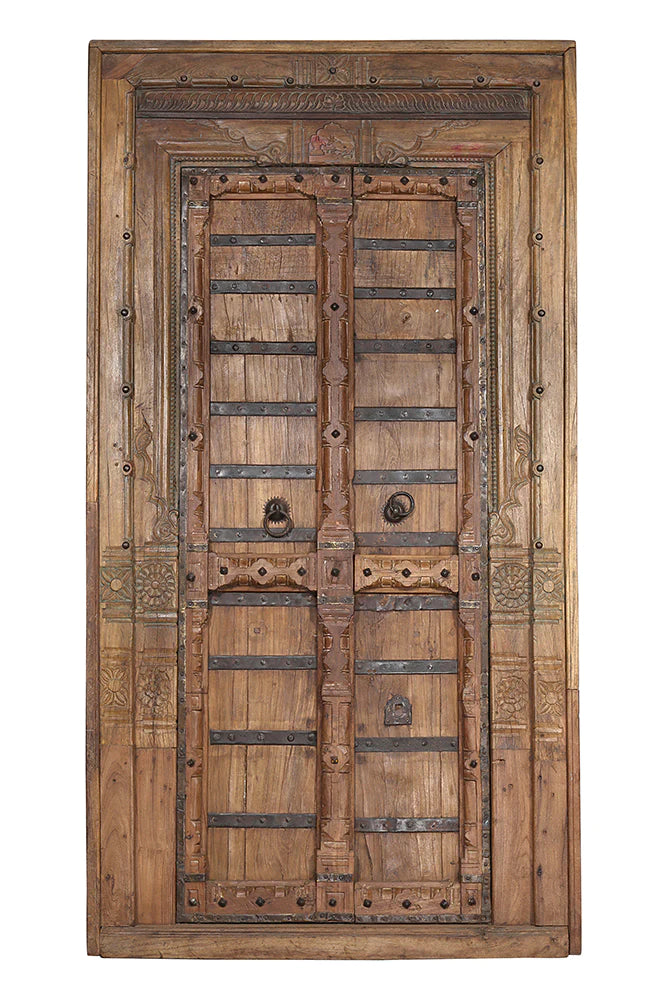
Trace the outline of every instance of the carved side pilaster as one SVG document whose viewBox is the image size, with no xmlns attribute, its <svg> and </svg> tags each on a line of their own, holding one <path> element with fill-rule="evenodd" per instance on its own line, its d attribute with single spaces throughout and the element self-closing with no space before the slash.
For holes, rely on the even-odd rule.
<svg viewBox="0 0 667 1000">
<path fill-rule="evenodd" d="M 316 912 L 320 919 L 353 920 L 354 823 L 353 632 L 353 544 L 350 485 L 351 476 L 352 336 L 351 312 L 352 256 L 350 233 L 352 202 L 347 200 L 329 201 L 319 198 L 318 208 L 322 245 L 320 280 L 321 329 L 320 340 L 321 381 L 319 406 L 320 422 L 319 484 L 321 501 L 318 538 L 318 599 L 320 686 L 319 750 L 319 797 Z"/>
<path fill-rule="evenodd" d="M 209 361 L 210 357 L 209 258 L 209 177 L 200 175 L 196 189 L 197 201 L 189 201 L 187 210 L 188 250 L 187 300 L 185 304 L 187 385 L 186 460 L 184 589 L 184 670 L 185 730 L 180 762 L 183 778 L 183 873 L 186 878 L 202 877 L 207 871 L 206 848 L 206 718 L 208 596 L 207 557 L 209 522 L 208 511 L 209 463 Z M 204 899 L 199 886 L 185 886 L 186 895 L 198 904 L 188 903 L 188 916 L 203 913 Z"/>
</svg>

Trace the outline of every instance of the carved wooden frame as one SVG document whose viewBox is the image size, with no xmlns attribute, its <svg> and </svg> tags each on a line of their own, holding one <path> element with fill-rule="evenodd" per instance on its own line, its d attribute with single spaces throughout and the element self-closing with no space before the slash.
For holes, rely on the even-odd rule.
<svg viewBox="0 0 667 1000">
<path fill-rule="evenodd" d="M 93 43 L 90 52 L 88 575 L 87 786 L 88 790 L 89 950 L 92 954 L 233 957 L 431 957 L 451 955 L 561 955 L 580 951 L 576 545 L 575 108 L 574 43 L 422 42 L 346 43 L 344 54 L 335 43 Z M 433 166 L 464 161 L 486 171 L 489 478 L 492 837 L 493 916 L 491 925 L 402 927 L 348 925 L 296 927 L 176 925 L 175 834 L 176 809 L 177 700 L 190 696 L 197 719 L 197 670 L 188 691 L 177 692 L 178 594 L 177 484 L 178 252 L 181 166 L 217 162 L 244 165 L 299 163 Z M 332 604 L 332 639 L 347 627 Z M 200 115 L 196 139 L 179 124 Z M 170 281 L 155 282 L 169 260 Z M 205 609 L 192 606 L 186 614 L 204 616 Z M 147 197 L 146 174 L 157 181 Z M 338 514 L 332 533 L 346 529 Z"/>
</svg>

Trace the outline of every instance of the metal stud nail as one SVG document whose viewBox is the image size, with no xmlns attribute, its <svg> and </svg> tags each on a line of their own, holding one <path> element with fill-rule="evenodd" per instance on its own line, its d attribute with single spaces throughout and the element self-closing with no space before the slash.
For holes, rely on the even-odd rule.
<svg viewBox="0 0 667 1000">
<path fill-rule="evenodd" d="M 373 84 L 377 83 L 377 77 L 373 76 L 369 77 L 369 81 L 372 85 Z"/>
<path fill-rule="evenodd" d="M 266 575 L 267 571 L 265 567 L 260 567 L 258 571 L 258 575 L 262 576 L 262 577 Z"/>
<path fill-rule="evenodd" d="M 228 182 L 228 176 L 223 174 L 219 177 L 220 182 L 224 184 Z"/>
<path fill-rule="evenodd" d="M 403 900 L 402 905 L 404 909 L 409 909 L 411 906 L 411 901 L 407 899 Z"/>
<path fill-rule="evenodd" d="M 540 473 L 541 473 L 544 471 L 544 467 L 542 464 L 538 464 L 536 467 L 536 471 Z"/>
<path fill-rule="evenodd" d="M 541 241 L 543 238 L 543 234 L 540 232 L 539 232 L 535 234 L 535 238 L 537 241 Z"/>
<path fill-rule="evenodd" d="M 256 905 L 260 907 L 265 905 L 265 901 L 260 895 L 255 901 Z"/>
<path fill-rule="evenodd" d="M 337 429 L 336 429 L 332 431 L 331 436 L 336 439 L 340 436 L 340 431 Z"/>
<path fill-rule="evenodd" d="M 473 572 L 471 575 L 472 580 L 475 581 L 479 581 L 480 577 L 480 573 L 478 572 Z"/>
<path fill-rule="evenodd" d="M 193 186 L 196 186 L 198 182 L 198 181 L 197 177 L 190 177 L 189 183 Z"/>
<path fill-rule="evenodd" d="M 334 183 L 338 183 L 341 177 L 337 174 L 333 174 L 331 177 L 332 182 Z"/>
<path fill-rule="evenodd" d="M 339 568 L 333 568 L 331 571 L 331 576 L 335 578 L 339 576 L 340 572 Z"/>
<path fill-rule="evenodd" d="M 123 383 L 121 387 L 121 391 L 122 395 L 127 396 L 129 396 L 132 390 L 131 385 L 127 383 Z"/>
<path fill-rule="evenodd" d="M 184 74 L 179 77 L 180 81 L 184 83 L 187 82 L 188 78 L 188 76 Z"/>
<path fill-rule="evenodd" d="M 539 87 L 540 85 L 540 81 L 538 80 L 533 81 L 533 87 Z"/>
<path fill-rule="evenodd" d="M 333 303 L 332 303 L 330 308 L 331 308 L 332 311 L 338 311 L 339 307 L 339 304 L 335 302 Z"/>
<path fill-rule="evenodd" d="M 474 768 L 473 769 L 477 767 L 477 761 L 475 760 L 471 760 L 469 764 L 470 768 Z"/>
<path fill-rule="evenodd" d="M 485 79 L 485 77 L 481 75 L 480 75 L 476 77 L 478 83 L 483 83 Z"/>
<path fill-rule="evenodd" d="M 303 175 L 301 174 L 296 174 L 294 179 L 297 183 L 301 183 L 304 179 Z"/>
<path fill-rule="evenodd" d="M 122 466 L 122 470 L 124 474 L 128 474 L 131 473 L 132 469 L 132 465 L 129 463 L 124 463 Z"/>
<path fill-rule="evenodd" d="M 218 900 L 218 906 L 222 908 L 223 908 L 227 905 L 227 901 L 222 897 L 221 896 Z"/>
<path fill-rule="evenodd" d="M 443 568 L 440 574 L 442 578 L 445 578 L 449 576 L 449 570 L 445 568 Z"/>
<path fill-rule="evenodd" d="M 367 577 L 371 575 L 372 575 L 372 570 L 369 568 L 365 568 L 363 571 L 363 575 Z"/>
<path fill-rule="evenodd" d="M 223 575 L 227 575 L 228 573 L 228 567 L 224 566 L 220 566 L 220 574 Z"/>
<path fill-rule="evenodd" d="M 405 579 L 406 578 L 410 577 L 411 573 L 411 572 L 407 567 L 402 570 L 402 575 Z"/>
<path fill-rule="evenodd" d="M 404 185 L 407 185 L 409 182 L 409 178 L 405 176 L 404 176 L 400 178 L 400 183 Z"/>
<path fill-rule="evenodd" d="M 372 900 L 365 898 L 362 905 L 366 908 L 370 908 L 372 905 Z"/>
<path fill-rule="evenodd" d="M 307 901 L 305 897 L 300 896 L 296 899 L 296 903 L 299 907 L 303 907 L 305 906 Z"/>
<path fill-rule="evenodd" d="M 267 176 L 262 174 L 263 175 L 259 175 L 259 179 L 258 177 L 259 182 L 263 184 L 267 182 Z"/>
<path fill-rule="evenodd" d="M 334 907 L 338 904 L 337 903 L 336 899 L 332 898 L 330 900 L 329 898 L 328 904 L 330 907 Z"/>
<path fill-rule="evenodd" d="M 479 439 L 479 435 L 478 432 L 474 431 L 470 433 L 470 436 L 471 440 L 475 441 Z"/>
<path fill-rule="evenodd" d="M 544 160 L 542 156 L 537 156 L 536 158 L 536 162 L 538 165 L 542 165 L 544 162 Z"/>
<path fill-rule="evenodd" d="M 121 545 L 122 548 L 126 550 L 130 548 L 130 541 L 128 540 L 124 540 Z"/>
<path fill-rule="evenodd" d="M 474 178 L 470 178 L 469 183 L 469 185 L 473 187 L 477 186 L 478 181 L 477 180 L 477 179 L 473 177 Z"/>
<path fill-rule="evenodd" d="M 469 906 L 473 906 L 476 905 L 476 898 L 473 896 L 469 896 L 467 901 Z"/>
<path fill-rule="evenodd" d="M 190 897 L 188 900 L 188 905 L 192 907 L 194 907 L 198 905 L 198 899 L 195 897 Z"/>
<path fill-rule="evenodd" d="M 131 238 L 131 234 L 129 231 L 125 231 L 122 235 L 123 240 L 129 241 Z"/>
<path fill-rule="evenodd" d="M 540 309 L 537 311 L 537 315 L 541 318 L 543 318 L 546 314 L 546 310 L 542 309 Z"/>
<path fill-rule="evenodd" d="M 538 540 L 538 541 L 535 542 L 535 548 L 538 549 L 542 549 L 543 547 L 543 542 Z"/>
<path fill-rule="evenodd" d="M 288 85 L 292 85 L 295 82 L 293 77 L 288 77 L 286 78 L 286 82 Z"/>
<path fill-rule="evenodd" d="M 337 71 L 336 67 L 329 67 L 329 72 L 331 75 L 335 75 Z"/>
<path fill-rule="evenodd" d="M 189 440 L 193 441 L 197 440 L 198 435 L 196 431 L 195 432 L 194 430 L 189 432 L 188 436 Z"/>
<path fill-rule="evenodd" d="M 442 177 L 439 179 L 439 183 L 444 186 L 448 184 L 448 178 L 446 177 Z"/>
<path fill-rule="evenodd" d="M 473 306 L 473 307 L 470 308 L 470 314 L 474 316 L 478 314 L 479 311 L 478 308 Z"/>
<path fill-rule="evenodd" d="M 369 175 L 365 175 L 363 179 L 364 181 L 364 183 L 369 184 L 372 182 L 372 177 Z"/>
<path fill-rule="evenodd" d="M 239 78 L 238 75 L 235 74 L 230 77 L 230 78 L 232 82 L 237 82 Z"/>
<path fill-rule="evenodd" d="M 440 902 L 441 909 L 447 909 L 450 905 L 448 900 L 444 899 Z"/>
<path fill-rule="evenodd" d="M 120 315 L 124 318 L 128 318 L 130 310 L 126 307 L 122 307 L 120 311 Z"/>
<path fill-rule="evenodd" d="M 191 768 L 195 766 L 195 759 L 193 758 L 189 758 L 186 762 L 187 766 Z"/>
<path fill-rule="evenodd" d="M 189 571 L 186 575 L 186 580 L 193 583 L 196 578 L 194 573 Z"/>
<path fill-rule="evenodd" d="M 542 395 L 545 391 L 544 386 L 540 385 L 538 385 L 535 389 L 535 393 L 538 395 Z"/>
</svg>

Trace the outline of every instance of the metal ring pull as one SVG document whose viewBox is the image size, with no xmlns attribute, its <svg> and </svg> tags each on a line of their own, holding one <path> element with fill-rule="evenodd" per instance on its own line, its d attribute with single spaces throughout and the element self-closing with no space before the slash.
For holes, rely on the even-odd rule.
<svg viewBox="0 0 667 1000">
<path fill-rule="evenodd" d="M 410 516 L 413 512 L 415 508 L 415 501 L 411 494 L 404 492 L 396 492 L 389 497 L 383 509 L 383 516 L 388 523 L 398 523 Z"/>
<path fill-rule="evenodd" d="M 284 537 L 292 531 L 294 526 L 290 513 L 289 503 L 284 498 L 273 497 L 266 502 L 264 509 L 263 528 L 271 537 L 276 538 Z"/>
</svg>

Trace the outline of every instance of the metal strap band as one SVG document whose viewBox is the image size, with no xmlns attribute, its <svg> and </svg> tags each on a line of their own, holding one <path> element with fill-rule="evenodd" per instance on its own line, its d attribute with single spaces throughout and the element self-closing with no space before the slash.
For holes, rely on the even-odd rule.
<svg viewBox="0 0 667 1000">
<path fill-rule="evenodd" d="M 292 466 L 273 466 L 251 465 L 236 466 L 228 465 L 210 465 L 210 477 L 218 479 L 315 479 L 315 466 L 296 465 Z"/>
<path fill-rule="evenodd" d="M 274 543 L 287 541 L 292 542 L 309 542 L 316 540 L 316 528 L 294 528 L 289 534 L 289 539 L 273 537 L 262 529 L 249 528 L 245 529 L 227 528 L 212 528 L 209 532 L 209 538 L 211 542 L 229 543 L 236 542 L 270 542 Z"/>
<path fill-rule="evenodd" d="M 267 593 L 247 592 L 220 592 L 216 591 L 209 594 L 209 601 L 212 606 L 253 606 L 276 607 L 314 607 L 317 602 L 316 595 L 308 593 L 274 592 Z"/>
<path fill-rule="evenodd" d="M 231 280 L 211 280 L 210 285 L 211 294 L 315 294 L 317 286 L 316 281 L 272 281 L 250 280 L 245 281 Z"/>
<path fill-rule="evenodd" d="M 275 829 L 279 828 L 290 829 L 314 829 L 316 825 L 316 814 L 286 813 L 262 814 L 242 813 L 208 813 L 208 826 L 215 828 L 260 828 Z"/>
<path fill-rule="evenodd" d="M 434 239 L 430 240 L 416 239 L 386 239 L 364 238 L 355 238 L 354 243 L 355 250 L 361 249 L 376 250 L 404 250 L 408 251 L 419 250 L 452 251 L 456 250 L 456 241 L 452 239 Z"/>
<path fill-rule="evenodd" d="M 420 484 L 453 484 L 457 482 L 457 473 L 455 469 L 445 470 L 432 469 L 424 470 L 360 470 L 355 473 L 353 480 L 354 484 L 405 484 L 409 483 Z"/>
<path fill-rule="evenodd" d="M 292 234 L 288 235 L 282 234 L 211 234 L 210 247 L 245 246 L 314 246 L 316 242 L 316 234 Z"/>
<path fill-rule="evenodd" d="M 288 403 L 238 402 L 210 402 L 210 415 L 215 416 L 313 416 L 317 413 L 317 403 Z"/>
<path fill-rule="evenodd" d="M 458 604 L 456 597 L 449 595 L 437 595 L 430 596 L 412 595 L 408 596 L 387 594 L 360 594 L 355 597 L 355 609 L 360 610 L 366 610 L 379 612 L 425 610 L 448 610 L 455 609 Z"/>
<path fill-rule="evenodd" d="M 316 731 L 269 731 L 237 730 L 233 731 L 221 730 L 210 730 L 210 745 L 256 745 L 287 746 L 291 745 L 298 746 L 315 746 L 317 739 Z"/>
<path fill-rule="evenodd" d="M 355 533 L 355 538 L 357 546 L 378 547 L 431 547 L 450 546 L 455 547 L 457 543 L 457 534 L 452 532 L 387 532 L 383 533 L 367 532 Z M 292 532 L 290 539 L 294 536 Z"/>
<path fill-rule="evenodd" d="M 354 414 L 355 420 L 364 421 L 456 421 L 456 408 L 448 408 L 398 407 L 355 407 Z"/>
<path fill-rule="evenodd" d="M 456 288 L 435 288 L 361 287 L 356 287 L 354 291 L 354 297 L 360 299 L 426 299 L 449 300 L 456 299 Z"/>
<path fill-rule="evenodd" d="M 263 342 L 211 341 L 210 348 L 211 354 L 216 355 L 236 354 L 244 355 L 316 355 L 316 342 L 308 341 L 293 342 L 289 341 L 277 342 Z"/>
<path fill-rule="evenodd" d="M 366 833 L 404 833 L 427 832 L 459 832 L 459 821 L 457 817 L 437 818 L 416 818 L 374 817 L 372 818 L 355 818 L 355 831 Z"/>
<path fill-rule="evenodd" d="M 376 339 L 365 339 L 357 338 L 354 342 L 355 355 L 360 355 L 377 353 L 418 354 L 456 354 L 456 341 L 452 339 L 424 340 Z"/>
<path fill-rule="evenodd" d="M 355 738 L 355 749 L 356 753 L 377 752 L 454 752 L 458 750 L 458 737 L 412 737 L 392 738 L 388 737 L 368 738 Z"/>
<path fill-rule="evenodd" d="M 458 660 L 355 660 L 355 674 L 458 674 Z"/>
<path fill-rule="evenodd" d="M 316 669 L 317 664 L 315 656 L 210 656 L 208 662 L 209 670 L 275 670 Z"/>
</svg>

